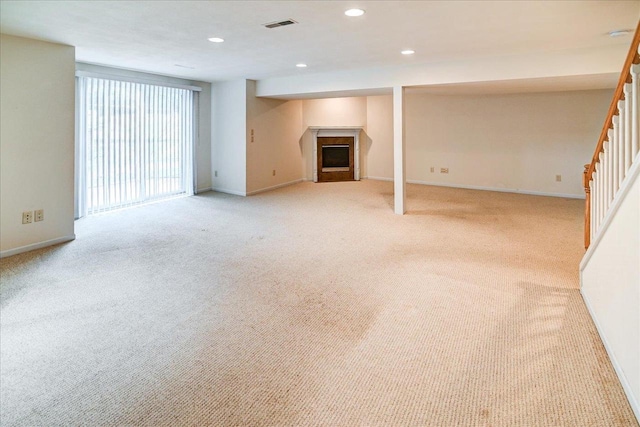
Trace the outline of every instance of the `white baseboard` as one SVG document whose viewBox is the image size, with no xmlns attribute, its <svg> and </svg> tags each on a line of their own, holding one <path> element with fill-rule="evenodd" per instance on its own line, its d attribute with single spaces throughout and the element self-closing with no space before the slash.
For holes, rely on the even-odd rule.
<svg viewBox="0 0 640 427">
<path fill-rule="evenodd" d="M 477 186 L 458 184 L 454 184 L 438 182 L 433 182 L 407 179 L 407 184 L 414 184 L 435 186 L 453 188 L 468 189 L 472 190 L 489 191 L 511 193 L 532 195 L 554 197 L 577 199 L 585 199 L 585 195 L 581 195 L 562 193 L 554 193 L 524 190 L 504 188 Z M 366 179 L 385 181 L 393 181 L 393 178 L 369 176 Z"/>
<path fill-rule="evenodd" d="M 9 249 L 4 251 L 0 251 L 0 258 L 3 258 L 34 250 L 67 242 L 75 240 L 76 236 L 74 235 L 66 236 L 41 242 L 35 243 L 12 249 Z"/>
<path fill-rule="evenodd" d="M 195 194 L 198 194 L 210 191 L 212 191 L 212 187 L 203 187 L 205 188 L 200 188 L 195 191 Z"/>
<path fill-rule="evenodd" d="M 631 407 L 637 420 L 640 422 L 640 407 L 637 398 L 633 394 L 631 387 L 620 365 L 611 349 L 606 337 L 601 328 L 599 321 L 594 312 L 587 296 L 583 293 L 581 288 L 580 292 L 590 315 L 596 327 L 596 328 L 614 369 L 621 384 Z"/>
<path fill-rule="evenodd" d="M 500 192 L 521 194 L 543 196 L 579 199 L 584 199 L 585 195 L 581 195 L 562 193 L 553 193 L 516 189 L 502 188 L 466 185 L 435 182 L 431 182 L 414 180 L 407 180 L 407 183 L 412 184 L 428 185 L 475 190 Z"/>
<path fill-rule="evenodd" d="M 367 177 L 363 177 L 363 179 L 377 180 L 380 181 L 393 181 L 393 178 L 382 177 L 370 176 L 365 176 Z"/>
<path fill-rule="evenodd" d="M 585 195 L 581 195 L 562 193 L 553 193 L 534 191 L 502 188 L 464 185 L 414 180 L 407 180 L 407 184 L 415 184 L 464 189 L 500 192 L 521 194 L 541 196 L 566 198 L 577 199 L 584 199 Z M 211 190 L 219 192 L 242 196 L 247 196 L 252 195 L 305 181 L 311 181 L 304 178 L 293 181 L 244 193 L 233 190 L 229 190 L 221 188 L 214 188 Z M 370 176 L 360 178 L 365 179 L 393 182 L 393 178 Z"/>
<path fill-rule="evenodd" d="M 242 196 L 244 196 L 243 197 L 247 195 L 246 192 L 242 192 L 234 190 L 225 189 L 223 188 L 214 187 L 213 186 L 212 191 L 224 193 L 233 195 Z"/>
<path fill-rule="evenodd" d="M 302 178 L 295 180 L 268 187 L 256 190 L 249 192 L 246 193 L 247 196 L 253 195 L 264 192 L 269 191 L 288 186 L 303 182 Z"/>
</svg>

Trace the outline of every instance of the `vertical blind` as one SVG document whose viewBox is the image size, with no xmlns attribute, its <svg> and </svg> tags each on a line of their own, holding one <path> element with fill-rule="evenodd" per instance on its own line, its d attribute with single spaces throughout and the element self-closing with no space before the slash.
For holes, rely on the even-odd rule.
<svg viewBox="0 0 640 427">
<path fill-rule="evenodd" d="M 193 151 L 195 132 L 195 109 L 197 92 L 186 89 L 81 76 L 77 78 L 78 102 L 78 140 L 77 217 L 85 215 L 179 195 L 192 195 L 194 191 Z"/>
</svg>

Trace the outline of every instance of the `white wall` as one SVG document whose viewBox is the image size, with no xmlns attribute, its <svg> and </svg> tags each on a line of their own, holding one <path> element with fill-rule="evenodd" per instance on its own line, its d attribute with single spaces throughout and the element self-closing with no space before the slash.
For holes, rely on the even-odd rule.
<svg viewBox="0 0 640 427">
<path fill-rule="evenodd" d="M 611 90 L 490 95 L 445 95 L 406 91 L 406 127 L 407 179 L 412 182 L 573 197 L 584 197 L 581 182 L 583 166 L 590 158 L 610 101 Z M 234 103 L 242 104 L 240 97 L 244 92 L 247 121 L 244 136 L 246 152 L 238 145 L 233 152 L 238 156 L 245 156 L 247 180 L 245 190 L 235 188 L 238 195 L 244 191 L 250 193 L 296 180 L 298 175 L 308 180 L 312 179 L 312 136 L 308 126 L 362 126 L 365 131 L 361 134 L 362 176 L 389 180 L 393 178 L 393 125 L 391 96 L 318 99 L 288 102 L 253 97 L 255 82 L 242 80 L 234 93 L 227 91 L 228 98 L 216 101 L 232 107 L 224 109 L 223 114 L 229 114 Z M 301 169 L 288 167 L 296 156 L 289 141 L 293 138 L 302 115 L 300 150 Z M 214 129 L 214 134 L 230 128 L 229 120 L 217 117 L 222 129 Z M 218 165 L 231 166 L 224 158 L 230 153 L 222 150 Z M 283 170 L 284 176 L 272 175 L 272 169 Z M 250 141 L 250 130 L 254 126 L 254 145 Z M 449 174 L 440 174 L 440 168 L 449 168 Z M 227 88 L 233 83 L 213 85 Z M 279 135 L 287 135 L 284 140 L 279 140 Z M 556 175 L 561 175 L 561 182 L 556 181 Z M 231 190 L 222 185 L 216 186 L 221 189 Z"/>
<path fill-rule="evenodd" d="M 286 101 L 255 97 L 255 81 L 247 81 L 247 193 L 251 194 L 268 189 L 274 188 L 302 180 L 302 165 L 301 161 L 302 151 L 302 101 Z M 251 134 L 253 129 L 253 139 Z"/>
<path fill-rule="evenodd" d="M 631 404 L 638 419 L 640 418 L 640 233 L 640 157 L 636 157 L 635 172 L 629 182 L 629 192 L 621 200 L 620 207 L 614 214 L 608 227 L 604 223 L 602 237 L 593 241 L 580 266 L 581 276 L 581 291 Z"/>
<path fill-rule="evenodd" d="M 391 180 L 393 177 L 393 100 L 392 96 L 372 96 L 367 98 L 367 135 L 364 140 L 366 141 L 364 148 L 366 156 L 367 170 L 366 177 L 376 179 L 387 179 Z"/>
<path fill-rule="evenodd" d="M 311 126 L 324 126 L 329 127 L 333 126 L 342 127 L 350 126 L 366 128 L 367 122 L 367 99 L 364 97 L 352 97 L 350 98 L 336 98 L 316 99 L 306 100 L 302 101 L 303 128 L 304 132 L 302 143 L 302 149 L 303 171 L 304 179 L 309 180 L 313 180 L 313 170 L 312 166 L 313 156 L 313 138 L 311 132 L 307 129 Z M 362 169 L 361 174 L 366 176 L 366 167 L 365 150 L 361 150 L 361 165 Z M 365 135 L 361 134 L 361 138 L 366 139 Z"/>
<path fill-rule="evenodd" d="M 74 165 L 75 51 L 73 47 L 4 35 L 0 35 L 0 91 L 1 95 L 0 120 L 0 255 L 6 256 L 15 253 L 73 239 L 74 235 Z M 21 212 L 44 208 L 45 221 L 23 225 Z"/>
<path fill-rule="evenodd" d="M 367 105 L 365 97 L 353 97 L 349 98 L 332 98 L 303 100 L 303 120 L 305 126 L 366 126 L 367 117 L 366 112 Z"/>
<path fill-rule="evenodd" d="M 591 157 L 610 103 L 612 90 L 584 91 L 477 96 L 445 96 L 408 93 L 407 98 L 407 171 L 409 180 L 443 184 L 463 185 L 528 192 L 583 197 L 582 176 L 583 166 Z M 438 173 L 441 167 L 449 168 L 449 174 Z M 556 182 L 556 175 L 561 175 L 562 182 Z M 429 172 L 431 166 L 436 168 L 434 173 Z"/>
<path fill-rule="evenodd" d="M 81 63 L 76 63 L 76 70 L 98 73 L 113 76 L 117 78 L 133 78 L 151 82 L 196 86 L 203 89 L 198 95 L 199 99 L 198 135 L 197 142 L 194 153 L 196 161 L 196 190 L 203 191 L 211 189 L 212 185 L 211 175 L 212 171 L 211 164 L 211 122 L 212 118 L 211 111 L 211 83 L 187 80 L 172 77 L 96 65 Z"/>
<path fill-rule="evenodd" d="M 211 152 L 212 160 L 212 181 L 214 190 L 239 195 L 246 195 L 247 187 L 247 141 L 246 137 L 247 121 L 247 80 L 240 79 L 231 81 L 216 83 L 212 85 L 212 148 Z M 217 170 L 217 177 L 214 175 Z"/>
<path fill-rule="evenodd" d="M 411 182 L 545 194 L 583 198 L 582 177 L 583 165 L 591 159 L 612 94 L 610 90 L 491 95 L 438 95 L 408 91 L 406 95 L 406 124 L 407 180 Z M 369 104 L 367 127 L 373 141 L 370 176 L 392 179 L 392 119 L 387 115 L 392 97 L 375 97 Z M 449 168 L 449 174 L 440 174 L 440 168 Z M 556 175 L 561 175 L 561 182 L 556 182 Z M 390 156 L 386 160 L 380 151 Z"/>
</svg>

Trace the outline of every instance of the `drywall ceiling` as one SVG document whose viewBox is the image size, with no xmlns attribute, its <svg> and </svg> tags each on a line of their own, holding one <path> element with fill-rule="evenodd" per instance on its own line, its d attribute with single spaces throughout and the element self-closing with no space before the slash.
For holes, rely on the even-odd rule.
<svg viewBox="0 0 640 427">
<path fill-rule="evenodd" d="M 606 32 L 636 27 L 640 13 L 640 1 L 290 1 L 0 1 L 0 29 L 3 33 L 76 46 L 77 61 L 161 74 L 195 80 L 212 81 L 245 78 L 256 80 L 380 67 L 395 67 L 479 58 L 601 48 L 611 46 L 629 45 L 631 37 L 610 38 Z M 298 24 L 267 30 L 262 24 L 289 18 L 296 20 Z M 352 6 L 366 9 L 365 15 L 357 18 L 346 17 L 343 12 Z M 400 49 L 412 48 L 417 52 L 411 56 L 400 55 Z M 225 38 L 225 43 L 211 43 L 206 38 L 215 36 Z M 304 70 L 294 67 L 300 61 L 309 65 Z"/>
</svg>

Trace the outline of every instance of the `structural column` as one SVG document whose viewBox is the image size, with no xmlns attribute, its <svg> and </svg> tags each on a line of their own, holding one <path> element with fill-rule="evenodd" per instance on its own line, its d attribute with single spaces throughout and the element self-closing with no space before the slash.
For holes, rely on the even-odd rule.
<svg viewBox="0 0 640 427">
<path fill-rule="evenodd" d="M 393 112 L 394 134 L 393 147 L 394 145 L 394 212 L 402 216 L 406 211 L 406 173 L 405 169 L 406 163 L 405 143 L 404 92 L 404 88 L 400 86 L 393 87 Z"/>
</svg>

